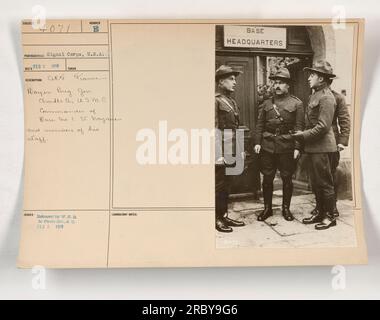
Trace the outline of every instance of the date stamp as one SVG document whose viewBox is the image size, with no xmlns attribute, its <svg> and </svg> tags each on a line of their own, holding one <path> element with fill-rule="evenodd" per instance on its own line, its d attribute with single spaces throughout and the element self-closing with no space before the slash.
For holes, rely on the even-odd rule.
<svg viewBox="0 0 380 320">
<path fill-rule="evenodd" d="M 37 217 L 37 221 L 36 228 L 39 230 L 44 230 L 51 229 L 62 230 L 66 227 L 65 226 L 78 224 L 77 223 L 78 219 L 76 215 L 77 214 L 37 214 L 36 219 Z"/>
</svg>

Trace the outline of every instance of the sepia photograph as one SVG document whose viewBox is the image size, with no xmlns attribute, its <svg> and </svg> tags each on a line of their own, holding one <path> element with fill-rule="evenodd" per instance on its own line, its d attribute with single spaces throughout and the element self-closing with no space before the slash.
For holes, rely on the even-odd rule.
<svg viewBox="0 0 380 320">
<path fill-rule="evenodd" d="M 336 25 L 332 23 L 320 25 L 215 25 L 215 129 L 221 132 L 216 141 L 215 174 L 215 223 L 217 248 L 261 247 L 266 248 L 299 248 L 356 247 L 355 220 L 354 168 L 352 139 L 353 133 L 353 77 L 355 64 L 354 25 Z M 228 169 L 241 163 L 243 168 L 234 172 Z"/>
<path fill-rule="evenodd" d="M 379 35 L 380 1 L 359 2 L 355 0 L 306 2 L 296 0 L 176 1 L 51 1 L 17 0 L 7 2 L 0 12 L 1 20 L 2 103 L 0 109 L 1 132 L 0 191 L 0 300 L 126 300 L 131 319 L 178 318 L 195 317 L 241 319 L 262 300 L 358 300 L 380 298 L 380 196 L 380 124 L 380 39 Z"/>
</svg>

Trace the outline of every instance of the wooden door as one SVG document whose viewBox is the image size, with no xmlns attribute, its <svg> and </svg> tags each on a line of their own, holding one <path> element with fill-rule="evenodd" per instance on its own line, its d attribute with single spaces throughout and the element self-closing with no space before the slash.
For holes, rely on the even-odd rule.
<svg viewBox="0 0 380 320">
<path fill-rule="evenodd" d="M 302 100 L 305 106 L 308 100 L 308 98 L 311 92 L 307 81 L 308 75 L 303 70 L 304 67 L 310 67 L 312 62 L 312 56 L 308 57 L 304 57 L 300 58 L 299 62 L 291 65 L 288 68 L 291 75 L 291 78 L 295 80 L 292 84 L 290 92 Z"/>
<path fill-rule="evenodd" d="M 244 170 L 241 175 L 232 177 L 231 194 L 240 195 L 253 194 L 254 198 L 257 198 L 257 193 L 260 188 L 260 174 L 259 174 L 257 158 L 253 153 L 252 146 L 252 134 L 256 120 L 257 112 L 255 104 L 255 98 L 256 88 L 254 76 L 254 58 L 252 57 L 229 56 L 217 55 L 216 58 L 216 68 L 223 64 L 231 66 L 235 69 L 244 72 L 239 76 L 237 78 L 237 83 L 234 96 L 240 111 L 240 128 L 245 130 L 244 148 L 247 156 L 245 162 Z"/>
</svg>

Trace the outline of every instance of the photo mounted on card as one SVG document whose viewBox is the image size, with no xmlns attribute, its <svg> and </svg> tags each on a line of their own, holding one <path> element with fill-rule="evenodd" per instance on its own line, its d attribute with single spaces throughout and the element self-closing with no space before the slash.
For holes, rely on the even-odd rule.
<svg viewBox="0 0 380 320">
<path fill-rule="evenodd" d="M 336 24 L 326 19 L 312 20 L 48 20 L 41 26 L 26 20 L 22 22 L 22 36 L 24 72 L 25 137 L 24 205 L 18 267 L 40 265 L 53 268 L 259 266 L 361 264 L 368 262 L 363 225 L 360 173 L 360 94 L 364 19 L 352 19 Z"/>
</svg>

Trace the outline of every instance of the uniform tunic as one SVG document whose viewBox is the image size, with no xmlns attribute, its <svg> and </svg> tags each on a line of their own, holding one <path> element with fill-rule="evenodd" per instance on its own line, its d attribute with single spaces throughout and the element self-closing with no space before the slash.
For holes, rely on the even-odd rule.
<svg viewBox="0 0 380 320">
<path fill-rule="evenodd" d="M 287 94 L 288 95 L 265 100 L 263 104 L 259 108 L 260 111 L 255 131 L 254 140 L 254 145 L 259 144 L 262 148 L 264 150 L 271 153 L 293 153 L 295 148 L 300 148 L 299 143 L 294 141 L 290 136 L 289 131 L 294 131 L 303 130 L 304 126 L 304 111 L 302 101 L 293 95 Z M 272 104 L 275 104 L 279 113 L 283 120 L 283 121 L 279 118 Z"/>
<path fill-rule="evenodd" d="M 302 148 L 300 143 L 293 140 L 290 134 L 293 131 L 303 130 L 304 126 L 304 111 L 302 101 L 293 95 L 287 94 L 282 96 L 275 96 L 274 98 L 265 100 L 258 110 L 260 110 L 253 141 L 255 145 L 261 145 L 260 160 L 260 169 L 264 176 L 268 176 L 269 180 L 273 179 L 278 168 L 283 179 L 290 179 L 296 168 L 296 162 L 293 157 L 294 150 Z"/>
<path fill-rule="evenodd" d="M 230 97 L 221 93 L 215 93 L 215 128 L 220 130 L 222 136 L 216 136 L 215 146 L 216 148 L 216 157 L 221 156 L 228 158 L 228 156 L 234 156 L 236 144 L 235 141 L 235 133 L 239 126 L 239 110 L 235 101 Z M 225 173 L 226 166 L 222 164 L 215 165 L 215 208 L 216 218 L 221 218 L 227 212 L 228 208 L 229 182 L 229 177 Z M 224 130 L 231 130 L 232 135 L 225 134 Z"/>
<path fill-rule="evenodd" d="M 309 169 L 312 187 L 317 198 L 330 204 L 329 199 L 335 198 L 335 194 L 333 181 L 332 168 L 337 150 L 337 146 L 332 126 L 336 106 L 336 102 L 333 94 L 326 84 L 316 88 L 309 100 L 308 105 L 306 109 L 305 118 L 306 129 L 303 133 L 305 148 L 304 148 L 309 157 Z"/>
</svg>

